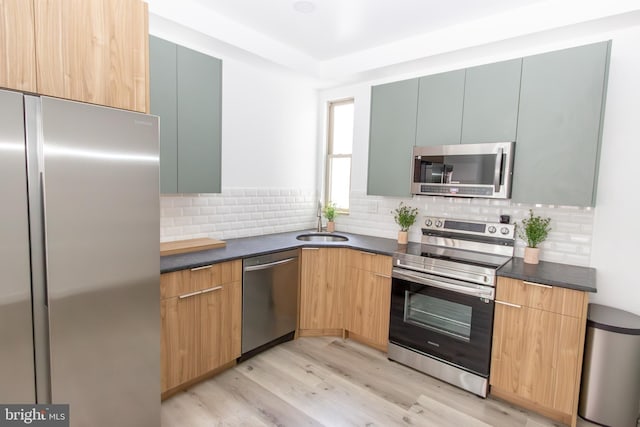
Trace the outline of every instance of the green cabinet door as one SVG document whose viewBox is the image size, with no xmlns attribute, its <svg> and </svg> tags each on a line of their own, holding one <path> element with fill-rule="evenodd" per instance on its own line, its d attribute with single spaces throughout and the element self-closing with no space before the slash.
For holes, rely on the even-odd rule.
<svg viewBox="0 0 640 427">
<path fill-rule="evenodd" d="M 453 144 L 459 144 L 461 139 L 461 132 L 465 79 L 465 69 L 421 77 L 419 81 L 419 93 L 415 145 L 420 146 L 427 146 Z"/>
<path fill-rule="evenodd" d="M 512 196 L 514 202 L 580 206 L 590 206 L 594 203 L 607 78 L 610 41 L 523 58 L 522 76 Z"/>
<path fill-rule="evenodd" d="M 176 44 L 155 37 L 149 36 L 149 43 L 150 106 L 150 113 L 160 117 L 160 193 L 178 193 L 178 177 L 177 168 L 178 150 L 177 127 L 177 91 Z"/>
<path fill-rule="evenodd" d="M 518 113 L 522 58 L 474 67 L 466 70 L 463 113 L 462 118 L 462 143 L 478 143 L 515 141 Z"/>
<path fill-rule="evenodd" d="M 150 111 L 160 117 L 160 190 L 161 194 L 182 193 L 221 193 L 221 93 L 222 61 L 153 36 L 149 36 Z"/>
<path fill-rule="evenodd" d="M 370 137 L 368 167 L 367 194 L 372 195 L 406 197 L 410 195 L 412 151 L 415 143 L 416 119 L 418 91 L 418 78 L 371 87 Z"/>
<path fill-rule="evenodd" d="M 177 104 L 178 130 L 178 193 L 221 193 L 221 96 L 222 64 L 220 60 L 178 45 L 177 54 L 178 73 L 177 84 L 178 100 Z"/>
</svg>

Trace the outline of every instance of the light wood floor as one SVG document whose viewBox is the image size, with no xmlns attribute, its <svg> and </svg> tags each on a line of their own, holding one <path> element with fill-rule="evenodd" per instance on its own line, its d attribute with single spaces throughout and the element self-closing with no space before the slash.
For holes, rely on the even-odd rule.
<svg viewBox="0 0 640 427">
<path fill-rule="evenodd" d="M 545 418 L 491 398 L 483 399 L 386 359 L 385 354 L 352 341 L 335 338 L 303 338 L 277 346 L 227 371 L 163 402 L 162 407 L 162 427 L 237 426 L 439 426 L 472 427 L 478 426 L 531 427 L 555 426 L 555 423 Z M 579 427 L 596 426 L 583 420 L 578 421 Z"/>
</svg>

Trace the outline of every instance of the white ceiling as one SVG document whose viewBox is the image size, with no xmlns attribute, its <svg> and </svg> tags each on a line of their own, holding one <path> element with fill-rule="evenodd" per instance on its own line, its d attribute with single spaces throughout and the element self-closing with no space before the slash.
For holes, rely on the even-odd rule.
<svg viewBox="0 0 640 427">
<path fill-rule="evenodd" d="M 584 32 L 592 31 L 595 26 L 640 25 L 640 1 L 636 0 L 310 0 L 316 7 L 312 13 L 301 13 L 294 10 L 294 0 L 149 0 L 151 32 L 162 26 L 159 22 L 175 22 L 234 48 L 320 80 L 336 82 L 352 80 L 354 76 L 447 53 L 556 30 L 560 31 L 581 26 Z"/>
<path fill-rule="evenodd" d="M 437 30 L 465 22 L 475 20 L 543 1 L 539 0 L 354 0 L 306 0 L 316 6 L 312 13 L 299 13 L 294 8 L 295 0 L 193 0 L 198 4 L 269 37 L 300 51 L 317 60 L 323 61 Z"/>
</svg>

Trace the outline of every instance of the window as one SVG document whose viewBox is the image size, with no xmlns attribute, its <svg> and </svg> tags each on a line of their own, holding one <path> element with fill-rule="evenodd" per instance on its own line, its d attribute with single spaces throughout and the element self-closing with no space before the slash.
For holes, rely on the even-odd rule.
<svg viewBox="0 0 640 427">
<path fill-rule="evenodd" d="M 338 210 L 344 212 L 349 210 L 352 147 L 353 141 L 354 113 L 354 103 L 353 99 L 329 102 L 328 111 L 328 148 L 326 170 L 326 180 L 325 205 L 330 202 L 335 203 Z"/>
</svg>

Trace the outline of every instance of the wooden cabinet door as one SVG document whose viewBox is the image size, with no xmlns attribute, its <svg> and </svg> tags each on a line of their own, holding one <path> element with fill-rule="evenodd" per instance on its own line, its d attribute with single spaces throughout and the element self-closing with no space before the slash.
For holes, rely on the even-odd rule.
<svg viewBox="0 0 640 427">
<path fill-rule="evenodd" d="M 600 139 L 606 87 L 610 42 L 604 42 L 523 58 L 522 75 L 512 196 L 514 202 L 582 206 L 592 206 L 595 200 L 595 194 L 599 156 Z"/>
<path fill-rule="evenodd" d="M 391 277 L 385 275 L 352 267 L 349 271 L 348 288 L 348 315 L 347 328 L 350 333 L 356 334 L 375 347 L 386 350 L 388 343 L 391 291 Z"/>
<path fill-rule="evenodd" d="M 344 328 L 344 289 L 345 249 L 325 248 L 303 248 L 301 254 L 301 278 L 300 301 L 300 329 L 311 329 L 320 330 Z"/>
<path fill-rule="evenodd" d="M 204 374 L 234 360 L 240 356 L 241 328 L 241 313 L 242 289 L 241 282 L 232 282 L 217 286 L 200 295 L 201 324 L 200 335 L 200 358 L 199 375 Z"/>
<path fill-rule="evenodd" d="M 173 388 L 196 377 L 199 372 L 200 358 L 198 350 L 200 338 L 200 299 L 196 296 L 184 298 L 177 297 L 161 300 L 161 386 L 162 392 Z"/>
<path fill-rule="evenodd" d="M 32 92 L 36 92 L 36 71 L 33 0 L 5 0 L 0 3 L 0 46 L 2 46 L 2 64 L 0 68 L 0 87 Z"/>
<path fill-rule="evenodd" d="M 418 94 L 418 78 L 390 83 L 372 87 L 371 93 L 370 131 L 367 194 L 385 196 L 410 196 L 412 151 L 415 141 L 417 104 Z"/>
<path fill-rule="evenodd" d="M 474 67 L 466 70 L 464 89 L 464 102 L 462 118 L 462 130 L 461 143 L 482 143 L 515 141 L 518 112 L 522 58 Z"/>
<path fill-rule="evenodd" d="M 140 0 L 34 0 L 37 77 L 38 92 L 46 95 L 143 112 L 148 112 L 148 36 L 147 3 Z"/>
<path fill-rule="evenodd" d="M 463 109 L 463 101 L 465 89 L 465 69 L 421 77 L 419 84 L 419 91 L 415 146 L 430 146 L 450 144 L 459 144 L 461 137 L 461 128 Z"/>
</svg>

